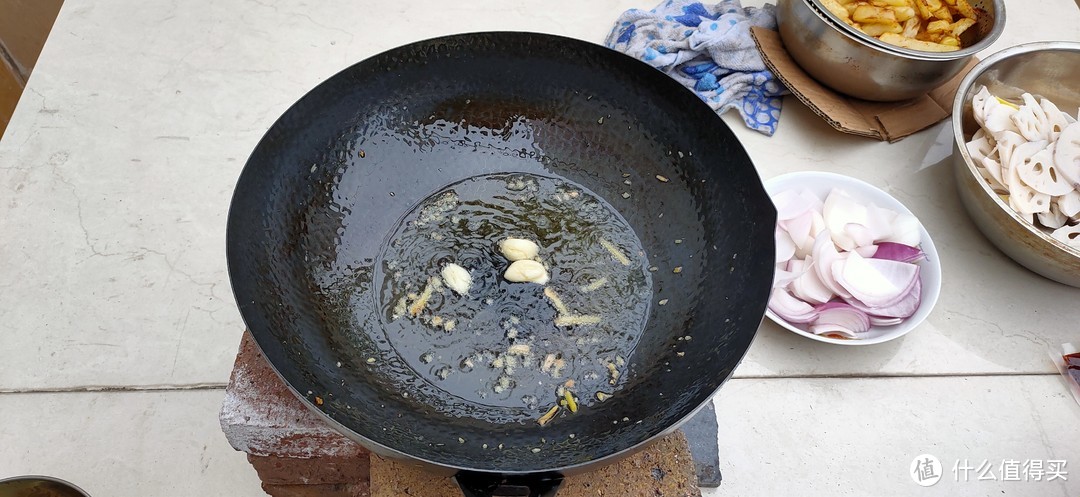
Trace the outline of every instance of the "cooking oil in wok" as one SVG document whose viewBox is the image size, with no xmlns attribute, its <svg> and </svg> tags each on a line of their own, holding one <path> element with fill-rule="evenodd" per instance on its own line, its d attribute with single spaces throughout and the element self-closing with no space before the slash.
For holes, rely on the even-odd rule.
<svg viewBox="0 0 1080 497">
<path fill-rule="evenodd" d="M 527 174 L 499 174 L 474 177 L 445 187 L 421 202 L 403 218 L 387 242 L 378 266 L 376 299 L 387 340 L 399 356 L 419 377 L 461 401 L 491 407 L 536 410 L 538 417 L 569 392 L 583 409 L 615 393 L 627 379 L 626 364 L 646 324 L 652 283 L 647 256 L 631 227 L 610 205 L 586 189 L 564 179 Z M 544 284 L 508 282 L 503 275 L 510 263 L 499 250 L 498 243 L 511 237 L 535 241 L 540 247 L 536 260 L 545 266 L 551 278 Z M 439 278 L 443 269 L 452 263 L 467 269 L 472 281 L 464 295 L 451 289 Z"/>
</svg>

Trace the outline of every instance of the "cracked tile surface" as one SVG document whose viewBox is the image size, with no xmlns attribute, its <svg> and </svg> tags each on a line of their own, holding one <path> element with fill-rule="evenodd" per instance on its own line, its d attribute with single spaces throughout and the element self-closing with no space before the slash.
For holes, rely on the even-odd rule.
<svg viewBox="0 0 1080 497">
<path fill-rule="evenodd" d="M 1080 451 L 1074 440 L 1080 439 L 1080 408 L 1056 376 L 1040 376 L 840 379 L 836 378 L 745 380 L 728 381 L 716 398 L 723 483 L 717 490 L 703 489 L 704 497 L 739 496 L 917 496 L 981 497 L 993 495 L 1074 496 L 1080 492 L 1080 483 L 1074 474 Z M 941 480 L 931 487 L 918 487 L 910 472 L 912 461 L 921 454 L 933 455 L 941 462 Z M 1050 478 L 1022 465 L 1035 459 L 1045 468 L 1049 460 L 1066 460 L 1064 478 Z M 1001 468 L 1021 466 L 1013 481 Z M 962 469 L 968 466 L 981 467 L 981 471 Z"/>
<path fill-rule="evenodd" d="M 190 391 L 51 393 L 0 394 L 0 462 L 0 479 L 15 475 L 42 474 L 70 481 L 94 496 L 135 497 L 173 496 L 213 496 L 264 497 L 257 476 L 243 454 L 232 449 L 221 433 L 215 415 L 224 393 L 220 389 Z"/>
</svg>

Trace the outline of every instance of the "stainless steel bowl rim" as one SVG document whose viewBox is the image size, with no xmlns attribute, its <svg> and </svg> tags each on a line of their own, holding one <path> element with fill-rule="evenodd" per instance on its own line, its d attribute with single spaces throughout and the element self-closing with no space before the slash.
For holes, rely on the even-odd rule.
<svg viewBox="0 0 1080 497">
<path fill-rule="evenodd" d="M 908 49 L 883 42 L 847 24 L 822 5 L 821 0 L 802 0 L 819 14 L 822 18 L 836 29 L 867 46 L 899 56 L 923 60 L 954 60 L 970 56 L 984 49 L 997 40 L 1004 28 L 1005 16 L 1005 9 L 1003 0 L 990 0 L 994 5 L 995 11 L 990 32 L 976 43 L 972 45 L 953 52 L 931 52 Z"/>
<path fill-rule="evenodd" d="M 1014 46 L 995 53 L 979 62 L 962 80 L 955 95 L 953 105 L 951 118 L 955 143 L 968 168 L 968 172 L 974 176 L 986 195 L 1012 219 L 1039 239 L 1064 252 L 1080 258 L 1080 250 L 1072 247 L 1054 238 L 1048 233 L 1038 228 L 1029 220 L 1024 219 L 995 193 L 990 186 L 979 174 L 967 150 L 963 127 L 963 110 L 966 98 L 975 80 L 990 68 L 999 62 L 1018 55 L 1049 50 L 1063 50 L 1080 52 L 1080 42 L 1058 41 L 1034 42 Z"/>
</svg>

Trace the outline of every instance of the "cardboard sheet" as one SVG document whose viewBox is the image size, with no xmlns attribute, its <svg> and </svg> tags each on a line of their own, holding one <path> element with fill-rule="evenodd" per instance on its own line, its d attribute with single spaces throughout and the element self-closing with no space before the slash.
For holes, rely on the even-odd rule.
<svg viewBox="0 0 1080 497">
<path fill-rule="evenodd" d="M 950 116 L 953 98 L 962 79 L 978 61 L 974 58 L 960 73 L 940 87 L 914 99 L 898 102 L 872 102 L 853 98 L 836 92 L 819 83 L 803 71 L 784 49 L 778 32 L 754 26 L 752 34 L 767 66 L 787 87 L 794 95 L 834 128 L 843 132 L 893 142 L 933 125 Z"/>
</svg>

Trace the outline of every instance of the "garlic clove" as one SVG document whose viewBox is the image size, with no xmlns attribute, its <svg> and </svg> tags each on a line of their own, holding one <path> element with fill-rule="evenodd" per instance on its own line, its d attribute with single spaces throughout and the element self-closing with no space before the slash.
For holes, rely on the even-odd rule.
<svg viewBox="0 0 1080 497">
<path fill-rule="evenodd" d="M 516 261 L 536 258 L 539 251 L 539 246 L 531 240 L 519 238 L 508 238 L 499 242 L 498 246 L 501 253 L 505 258 L 511 261 Z"/>
<path fill-rule="evenodd" d="M 540 263 L 533 260 L 519 260 L 512 263 L 507 269 L 504 274 L 504 278 L 508 281 L 522 283 L 535 283 L 541 285 L 546 284 L 549 280 L 549 276 L 545 267 Z"/>
<path fill-rule="evenodd" d="M 443 281 L 450 289 L 461 295 L 467 295 L 472 284 L 472 277 L 468 270 L 456 264 L 450 263 L 442 269 L 441 274 Z"/>
</svg>

